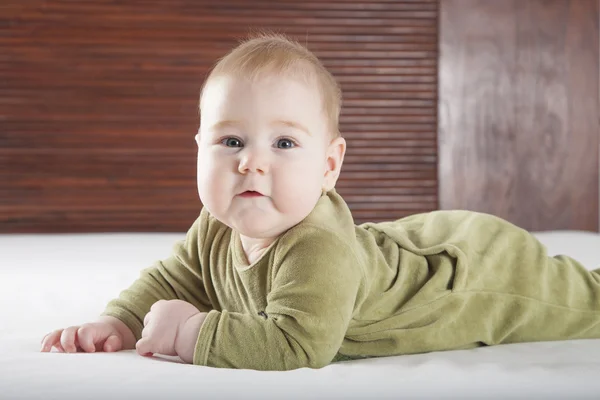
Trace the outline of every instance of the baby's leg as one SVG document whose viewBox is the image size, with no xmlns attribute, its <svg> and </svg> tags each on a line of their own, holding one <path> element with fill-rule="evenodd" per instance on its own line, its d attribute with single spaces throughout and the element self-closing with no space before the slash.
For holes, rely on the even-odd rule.
<svg viewBox="0 0 600 400">
<path fill-rule="evenodd" d="M 469 267 L 463 287 L 453 291 L 452 296 L 458 311 L 455 320 L 450 323 L 456 331 L 458 341 L 466 344 L 470 342 L 488 344 L 590 338 L 600 338 L 600 270 L 589 271 L 577 261 L 566 256 L 548 257 L 545 249 L 534 237 L 527 239 L 527 245 L 521 248 L 524 253 L 507 251 L 507 263 L 501 263 L 494 268 L 483 268 L 479 271 L 475 265 Z"/>
<path fill-rule="evenodd" d="M 425 257 L 430 273 L 429 279 L 407 303 L 383 323 L 376 333 L 350 338 L 361 343 L 370 340 L 375 343 L 389 341 L 393 343 L 394 355 L 507 343 L 588 338 L 600 338 L 600 270 L 588 271 L 582 264 L 566 256 L 549 257 L 545 247 L 530 233 L 504 220 L 490 215 L 461 211 L 439 211 L 422 215 L 417 215 L 389 224 L 379 224 L 376 228 L 395 241 L 403 251 Z M 401 259 L 400 267 L 405 276 L 419 276 L 423 263 L 411 263 L 412 258 L 405 255 Z M 368 354 L 380 354 L 374 345 L 368 349 Z M 404 280 L 403 285 L 409 285 L 411 280 Z"/>
</svg>

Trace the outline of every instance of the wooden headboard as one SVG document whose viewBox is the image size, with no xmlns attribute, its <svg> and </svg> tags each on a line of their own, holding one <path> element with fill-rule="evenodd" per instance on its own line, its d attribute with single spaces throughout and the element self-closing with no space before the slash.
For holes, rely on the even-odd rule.
<svg viewBox="0 0 600 400">
<path fill-rule="evenodd" d="M 349 144 L 338 188 L 350 206 L 357 222 L 388 220 L 440 208 L 464 208 L 493 213 L 531 230 L 562 229 L 598 230 L 599 131 L 598 122 L 598 0 L 527 1 L 446 0 L 408 0 L 393 2 L 384 0 L 304 1 L 178 0 L 139 6 L 107 1 L 83 2 L 5 0 L 0 10 L 0 23 L 8 34 L 0 35 L 0 232 L 66 232 L 185 231 L 201 209 L 195 185 L 195 134 L 198 124 L 198 93 L 204 78 L 215 61 L 251 31 L 267 29 L 285 33 L 307 45 L 337 77 L 345 94 L 340 128 Z"/>
</svg>

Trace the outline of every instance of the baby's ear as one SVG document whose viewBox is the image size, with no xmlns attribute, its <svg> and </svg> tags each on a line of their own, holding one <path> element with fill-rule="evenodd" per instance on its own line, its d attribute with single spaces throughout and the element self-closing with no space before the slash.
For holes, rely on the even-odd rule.
<svg viewBox="0 0 600 400">
<path fill-rule="evenodd" d="M 326 171 L 324 176 L 323 189 L 326 191 L 330 190 L 334 188 L 340 173 L 344 158 L 346 149 L 346 143 L 345 139 L 341 137 L 337 137 L 336 139 L 332 140 L 327 149 Z"/>
</svg>

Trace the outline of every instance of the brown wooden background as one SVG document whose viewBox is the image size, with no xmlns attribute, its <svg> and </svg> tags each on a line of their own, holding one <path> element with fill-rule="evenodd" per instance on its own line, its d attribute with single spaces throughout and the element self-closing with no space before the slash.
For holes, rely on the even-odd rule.
<svg viewBox="0 0 600 400">
<path fill-rule="evenodd" d="M 600 122 L 599 103 L 599 0 L 441 0 L 440 29 L 439 195 L 441 208 L 462 208 L 488 212 L 510 220 L 530 230 L 575 229 L 598 231 Z"/>
<path fill-rule="evenodd" d="M 339 189 L 349 203 L 358 222 L 389 219 L 437 208 L 436 114 L 437 110 L 437 27 L 438 5 L 436 0 L 393 1 L 201 0 L 127 1 L 3 0 L 0 13 L 0 232 L 186 231 L 201 208 L 196 192 L 194 136 L 198 125 L 197 98 L 203 79 L 213 63 L 252 30 L 269 29 L 284 33 L 308 44 L 340 81 L 346 96 L 340 128 L 350 144 Z"/>
<path fill-rule="evenodd" d="M 340 129 L 350 144 L 338 188 L 352 209 L 357 222 L 387 220 L 439 208 L 465 208 L 494 213 L 529 229 L 598 229 L 598 0 L 441 0 L 344 0 L 310 1 L 106 0 L 4 0 L 0 5 L 0 232 L 185 231 L 201 209 L 195 186 L 195 143 L 198 91 L 211 65 L 250 31 L 269 28 L 306 42 L 341 82 L 345 99 Z M 440 119 L 438 144 L 438 89 Z"/>
</svg>

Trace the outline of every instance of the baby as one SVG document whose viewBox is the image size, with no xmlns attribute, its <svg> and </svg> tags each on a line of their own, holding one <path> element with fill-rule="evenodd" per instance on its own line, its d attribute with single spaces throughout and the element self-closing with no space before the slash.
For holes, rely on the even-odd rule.
<svg viewBox="0 0 600 400">
<path fill-rule="evenodd" d="M 467 348 L 504 343 L 600 337 L 600 271 L 587 271 L 579 262 L 565 256 L 549 257 L 541 244 L 526 231 L 492 215 L 463 211 L 438 211 L 414 215 L 393 222 L 354 224 L 350 210 L 335 189 L 347 145 L 337 129 L 342 94 L 335 80 L 312 53 L 299 44 L 278 35 L 262 35 L 245 42 L 219 61 L 208 77 L 200 97 L 201 122 L 196 141 L 198 146 L 197 185 L 203 208 L 183 242 L 176 244 L 172 255 L 141 272 L 140 278 L 110 303 L 97 321 L 54 331 L 43 338 L 41 351 L 87 352 L 135 349 L 142 355 L 176 355 L 188 363 L 207 366 L 267 370 L 286 370 L 304 367 L 319 368 L 340 360 Z"/>
</svg>

